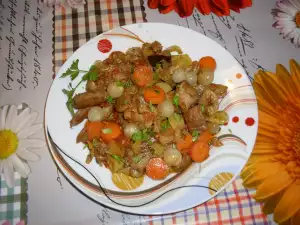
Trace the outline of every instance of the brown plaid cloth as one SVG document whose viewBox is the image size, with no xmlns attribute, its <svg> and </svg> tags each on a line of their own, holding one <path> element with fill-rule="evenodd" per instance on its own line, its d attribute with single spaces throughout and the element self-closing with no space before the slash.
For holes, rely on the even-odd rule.
<svg viewBox="0 0 300 225">
<path fill-rule="evenodd" d="M 70 55 L 89 40 L 105 31 L 121 26 L 134 23 L 146 22 L 144 9 L 143 0 L 87 0 L 85 6 L 78 9 L 64 8 L 63 7 L 53 10 L 53 49 L 53 71 L 55 75 Z"/>
</svg>

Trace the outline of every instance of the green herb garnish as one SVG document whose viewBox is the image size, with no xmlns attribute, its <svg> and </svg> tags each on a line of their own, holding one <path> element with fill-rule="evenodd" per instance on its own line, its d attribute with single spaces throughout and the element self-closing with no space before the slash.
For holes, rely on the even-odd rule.
<svg viewBox="0 0 300 225">
<path fill-rule="evenodd" d="M 110 128 L 104 128 L 106 129 L 102 129 L 102 133 L 107 134 L 111 134 L 112 133 L 112 129 Z"/>
<path fill-rule="evenodd" d="M 141 156 L 139 155 L 132 158 L 132 159 L 134 163 L 139 163 L 141 159 Z"/>
<path fill-rule="evenodd" d="M 149 107 L 151 112 L 154 112 L 155 111 L 155 107 L 153 105 L 151 101 L 150 100 Z"/>
<path fill-rule="evenodd" d="M 174 96 L 172 101 L 175 106 L 178 107 L 179 105 L 179 97 L 180 96 L 176 95 Z"/>
<path fill-rule="evenodd" d="M 77 87 L 73 88 L 71 83 L 69 83 L 68 88 L 70 89 L 63 89 L 62 92 L 67 96 L 67 100 L 66 105 L 68 109 L 72 116 L 75 114 L 73 104 L 74 104 L 73 101 L 73 96 L 76 88 Z"/>
<path fill-rule="evenodd" d="M 170 129 L 170 124 L 168 120 L 166 120 L 161 123 L 161 127 L 162 131 L 166 131 L 169 127 Z"/>
<path fill-rule="evenodd" d="M 205 108 L 204 104 L 201 104 L 201 112 L 204 113 L 205 112 Z"/>
<path fill-rule="evenodd" d="M 122 161 L 122 158 L 120 156 L 113 154 L 111 154 L 111 155 L 114 159 L 118 161 Z"/>
<path fill-rule="evenodd" d="M 155 89 L 153 90 L 158 94 L 160 94 L 160 91 Z"/>
<path fill-rule="evenodd" d="M 192 138 L 193 142 L 197 141 L 200 134 L 199 131 L 195 131 L 195 129 L 192 133 L 193 140 Z"/>
<path fill-rule="evenodd" d="M 137 141 L 147 141 L 156 134 L 150 129 L 145 129 L 141 131 L 139 131 L 137 132 L 132 135 L 131 139 L 136 142 Z"/>
<path fill-rule="evenodd" d="M 130 102 L 127 100 L 125 100 L 124 103 L 126 105 Z"/>
<path fill-rule="evenodd" d="M 69 89 L 64 89 L 62 90 L 65 95 L 67 96 L 67 100 L 66 105 L 71 115 L 74 115 L 73 98 L 75 91 L 78 87 L 83 81 L 93 80 L 94 81 L 98 79 L 98 74 L 97 69 L 94 65 L 87 71 L 78 69 L 78 65 L 79 61 L 78 59 L 74 61 L 70 67 L 66 72 L 62 74 L 60 78 L 70 77 L 72 81 L 77 78 L 80 73 L 85 72 L 85 74 L 82 78 L 80 82 L 77 84 L 75 88 L 73 88 L 71 83 L 69 83 L 68 88 Z"/>
<path fill-rule="evenodd" d="M 113 104 L 114 104 L 115 101 L 114 100 L 112 97 L 113 96 L 108 96 L 106 100 L 107 100 L 108 103 Z"/>
<path fill-rule="evenodd" d="M 132 85 L 132 81 L 130 80 L 129 80 L 125 82 L 119 81 L 120 80 L 116 81 L 117 86 L 120 87 L 125 87 L 126 88 L 131 86 Z"/>
<path fill-rule="evenodd" d="M 232 130 L 230 129 L 228 129 L 231 134 L 232 132 Z"/>
<path fill-rule="evenodd" d="M 158 70 L 162 68 L 162 67 L 161 63 L 157 63 L 155 66 L 155 70 Z"/>
<path fill-rule="evenodd" d="M 158 80 L 159 78 L 159 74 L 156 72 L 153 73 L 153 78 L 154 80 Z"/>
</svg>

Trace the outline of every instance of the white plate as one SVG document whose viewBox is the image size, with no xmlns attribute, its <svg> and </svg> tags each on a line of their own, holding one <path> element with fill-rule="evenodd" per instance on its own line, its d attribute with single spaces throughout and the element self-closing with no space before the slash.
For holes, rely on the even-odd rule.
<svg viewBox="0 0 300 225">
<path fill-rule="evenodd" d="M 226 187 L 239 173 L 250 155 L 255 142 L 257 131 L 258 115 L 255 95 L 250 82 L 244 70 L 230 53 L 215 42 L 199 33 L 182 27 L 167 24 L 151 23 L 124 26 L 105 33 L 113 34 L 120 33 L 133 35 L 132 32 L 145 42 L 159 41 L 165 48 L 174 45 L 180 46 L 193 60 L 197 60 L 204 56 L 210 55 L 216 59 L 217 65 L 214 83 L 226 84 L 229 88 L 228 93 L 220 102 L 220 109 L 226 110 L 230 118 L 228 125 L 224 126 L 219 134 L 224 142 L 224 146 L 211 149 L 209 159 L 200 165 L 195 163 L 183 173 L 169 176 L 163 181 L 154 181 L 146 177 L 142 186 L 135 190 L 126 192 L 118 189 L 111 181 L 111 174 L 109 170 L 100 166 L 94 161 L 90 164 L 84 164 L 88 151 L 84 150 L 82 144 L 76 144 L 76 136 L 82 128 L 83 123 L 70 130 L 69 123 L 71 117 L 65 105 L 66 99 L 61 90 L 68 87 L 69 78 L 59 78 L 70 66 L 74 60 L 79 59 L 79 69 L 86 70 L 97 60 L 103 60 L 108 57 L 109 53 L 105 54 L 101 53 L 97 47 L 99 40 L 104 39 L 110 40 L 112 44 L 112 51 L 125 51 L 131 47 L 141 46 L 141 43 L 128 37 L 100 35 L 87 42 L 72 55 L 61 68 L 54 81 L 49 92 L 45 112 L 45 128 L 50 134 L 53 141 L 58 147 L 50 147 L 51 152 L 57 164 L 69 180 L 79 189 L 97 202 L 122 211 L 140 214 L 160 214 L 171 213 L 187 209 L 203 203 L 216 195 Z M 110 191 L 107 196 L 103 193 L 103 189 L 99 188 L 99 182 L 104 190 Z M 83 85 L 79 88 L 79 92 L 83 92 L 85 86 Z M 47 136 L 48 146 L 52 146 L 48 135 Z M 216 192 L 206 187 L 215 188 Z M 79 78 L 73 82 L 75 86 Z"/>
</svg>

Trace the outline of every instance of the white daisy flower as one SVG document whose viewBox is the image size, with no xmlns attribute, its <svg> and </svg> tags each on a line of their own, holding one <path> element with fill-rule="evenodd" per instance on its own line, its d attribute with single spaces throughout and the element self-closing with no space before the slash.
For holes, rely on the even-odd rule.
<svg viewBox="0 0 300 225">
<path fill-rule="evenodd" d="M 13 187 L 15 179 L 14 178 L 14 172 L 18 172 L 22 177 L 27 177 L 30 172 L 30 169 L 26 161 L 38 161 L 41 157 L 30 149 L 41 148 L 45 146 L 45 141 L 38 139 L 28 138 L 39 131 L 43 128 L 43 124 L 33 124 L 36 120 L 38 116 L 38 112 L 30 112 L 30 108 L 27 107 L 21 111 L 22 105 L 18 107 L 14 105 L 6 105 L 0 109 L 0 175 L 3 173 L 6 182 L 9 187 Z"/>
<path fill-rule="evenodd" d="M 74 8 L 79 8 L 79 7 L 84 5 L 86 3 L 85 0 L 43 0 L 43 4 L 46 6 L 50 7 L 54 6 L 58 7 L 62 6 Z"/>
<path fill-rule="evenodd" d="M 281 30 L 279 34 L 283 34 L 283 37 L 286 38 L 290 39 L 293 44 L 297 47 L 300 47 L 300 0 L 279 0 L 276 4 L 276 8 L 272 10 L 272 13 L 276 21 L 273 25 L 273 28 L 274 27 Z"/>
</svg>

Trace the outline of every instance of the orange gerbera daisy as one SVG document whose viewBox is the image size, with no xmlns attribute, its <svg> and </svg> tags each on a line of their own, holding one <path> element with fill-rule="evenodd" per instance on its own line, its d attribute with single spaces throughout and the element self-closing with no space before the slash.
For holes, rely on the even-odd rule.
<svg viewBox="0 0 300 225">
<path fill-rule="evenodd" d="M 245 187 L 257 189 L 254 198 L 258 201 L 263 202 L 263 211 L 267 214 L 274 213 L 274 220 L 280 224 L 300 225 L 300 68 L 298 63 L 294 60 L 290 60 L 290 73 L 281 65 L 277 65 L 276 74 L 260 71 L 255 75 L 253 86 L 257 97 L 259 110 L 259 124 L 257 140 L 252 154 L 248 162 L 241 175 L 243 179 Z"/>
</svg>

